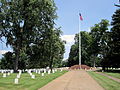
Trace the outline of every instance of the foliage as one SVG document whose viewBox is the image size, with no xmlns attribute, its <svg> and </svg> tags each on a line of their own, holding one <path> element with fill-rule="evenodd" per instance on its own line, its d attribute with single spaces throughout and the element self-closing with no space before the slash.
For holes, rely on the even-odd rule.
<svg viewBox="0 0 120 90">
<path fill-rule="evenodd" d="M 120 17 L 120 9 L 116 10 L 117 11 L 113 14 L 112 18 L 112 21 L 111 26 L 112 24 L 111 35 L 111 42 L 110 49 L 111 47 L 110 55 L 111 53 L 110 57 L 110 60 L 113 68 L 114 67 L 120 67 L 120 59 L 119 61 L 120 55 L 120 21 L 119 23 Z"/>
<path fill-rule="evenodd" d="M 14 65 L 14 70 L 17 71 L 19 67 L 21 69 L 25 68 L 44 67 L 45 67 L 49 65 L 52 68 L 53 61 L 59 62 L 60 63 L 63 57 L 64 49 L 64 43 L 60 38 L 61 33 L 59 28 L 55 28 L 55 23 L 54 21 L 57 17 L 56 13 L 56 9 L 57 9 L 55 5 L 54 0 L 1 0 L 0 3 L 0 37 L 1 41 L 3 36 L 4 37 L 6 38 L 6 45 L 10 45 L 13 50 L 14 58 L 15 56 Z"/>
<path fill-rule="evenodd" d="M 96 24 L 92 27 L 91 28 L 91 32 L 87 32 L 83 31 L 79 33 L 81 33 L 81 48 L 82 56 L 81 54 L 82 60 L 81 58 L 82 64 L 85 64 L 91 66 L 102 66 L 100 65 L 107 59 L 105 58 L 107 55 L 109 50 L 109 46 L 110 34 L 108 30 L 109 22 L 108 20 L 102 19 L 100 23 Z M 78 33 L 75 37 L 75 44 L 71 46 L 71 48 L 68 61 L 69 66 L 71 66 L 79 63 L 79 47 L 78 47 L 79 42 Z M 103 62 L 101 62 L 102 60 Z"/>
<path fill-rule="evenodd" d="M 5 56 L 1 59 L 0 64 L 0 68 L 3 69 L 13 69 L 13 65 L 14 63 L 13 59 L 14 61 L 13 54 L 14 53 L 8 52 L 2 56 Z"/>
<path fill-rule="evenodd" d="M 88 52 L 89 50 L 90 44 L 91 46 L 92 39 L 91 35 L 87 32 L 84 31 L 79 33 L 81 33 L 81 45 L 82 59 L 81 57 L 82 61 L 82 64 L 91 65 L 90 61 L 90 57 L 88 56 L 90 56 L 90 52 Z M 77 33 L 75 37 L 75 41 L 74 45 L 71 46 L 71 48 L 68 61 L 68 66 L 71 66 L 79 63 L 79 37 Z"/>
<path fill-rule="evenodd" d="M 93 58 L 94 68 L 96 65 L 96 60 L 98 57 L 99 54 L 100 58 L 104 58 L 105 57 L 105 53 L 108 51 L 106 50 L 108 46 L 107 47 L 108 41 L 108 33 L 107 29 L 108 31 L 109 21 L 107 20 L 103 20 L 105 19 L 101 20 L 101 22 L 97 24 L 95 24 L 95 26 L 91 28 L 91 35 L 93 39 L 91 46 L 91 50 L 93 51 L 91 51 Z"/>
</svg>

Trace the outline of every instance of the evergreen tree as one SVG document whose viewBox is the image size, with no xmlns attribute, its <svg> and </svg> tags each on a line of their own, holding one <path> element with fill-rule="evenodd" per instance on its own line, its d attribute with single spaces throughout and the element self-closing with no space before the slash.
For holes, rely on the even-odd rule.
<svg viewBox="0 0 120 90">
<path fill-rule="evenodd" d="M 111 48 L 110 55 L 111 53 L 110 58 L 111 62 L 110 62 L 112 67 L 120 67 L 120 59 L 119 61 L 120 55 L 120 9 L 116 10 L 117 11 L 113 14 L 112 18 L 112 22 L 111 25 L 113 26 L 111 30 Z"/>
</svg>

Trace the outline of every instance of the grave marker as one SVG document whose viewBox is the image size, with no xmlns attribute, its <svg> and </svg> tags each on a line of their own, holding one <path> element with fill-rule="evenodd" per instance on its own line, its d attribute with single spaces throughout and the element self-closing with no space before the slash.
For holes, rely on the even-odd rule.
<svg viewBox="0 0 120 90">
<path fill-rule="evenodd" d="M 42 76 L 44 76 L 44 73 L 42 73 Z"/>
<path fill-rule="evenodd" d="M 35 75 L 32 75 L 31 78 L 34 79 L 35 79 Z"/>
<path fill-rule="evenodd" d="M 4 72 L 3 77 L 6 77 L 6 73 L 5 74 Z"/>
<path fill-rule="evenodd" d="M 18 78 L 15 78 L 14 83 L 17 84 L 18 84 Z"/>
</svg>

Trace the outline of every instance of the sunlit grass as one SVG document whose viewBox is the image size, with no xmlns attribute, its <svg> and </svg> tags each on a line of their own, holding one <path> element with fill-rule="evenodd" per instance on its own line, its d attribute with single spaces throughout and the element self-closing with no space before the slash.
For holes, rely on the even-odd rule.
<svg viewBox="0 0 120 90">
<path fill-rule="evenodd" d="M 120 90 L 120 83 L 110 79 L 107 77 L 101 75 L 94 72 L 88 72 L 102 87 L 106 90 Z"/>
<path fill-rule="evenodd" d="M 113 77 L 120 79 L 120 73 L 107 72 L 103 72 L 106 74 Z"/>
<path fill-rule="evenodd" d="M 22 74 L 20 79 L 19 80 L 19 84 L 15 85 L 17 84 L 14 84 L 14 79 L 15 79 L 17 74 L 11 74 L 11 75 L 4 78 L 3 78 L 1 73 L 0 75 L 0 90 L 36 90 L 40 88 L 56 78 L 62 75 L 68 71 L 61 71 L 63 72 L 58 72 L 54 73 L 47 75 L 49 74 L 44 74 L 46 75 L 42 77 L 41 74 L 39 74 L 33 73 L 33 76 L 34 74 L 36 78 L 35 79 L 31 79 L 30 75 L 28 73 L 24 73 Z"/>
</svg>

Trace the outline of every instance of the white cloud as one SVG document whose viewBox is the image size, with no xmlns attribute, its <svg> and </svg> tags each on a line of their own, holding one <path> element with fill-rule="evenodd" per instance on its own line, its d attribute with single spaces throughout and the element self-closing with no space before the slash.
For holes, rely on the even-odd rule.
<svg viewBox="0 0 120 90">
<path fill-rule="evenodd" d="M 87 32 L 90 32 L 91 30 L 91 28 L 89 28 L 88 27 Z"/>
<path fill-rule="evenodd" d="M 61 39 L 66 41 L 65 50 L 66 48 L 65 52 L 66 51 L 64 55 L 64 60 L 66 60 L 69 56 L 69 54 L 71 46 L 72 45 L 74 44 L 74 39 L 75 35 L 65 35 L 61 36 Z"/>
<path fill-rule="evenodd" d="M 74 39 L 75 35 L 64 35 L 60 37 L 62 38 L 60 39 L 64 40 L 68 43 L 73 43 L 74 41 Z"/>
<path fill-rule="evenodd" d="M 0 50 L 0 54 L 4 54 L 9 51 L 13 51 L 11 50 Z"/>
</svg>

